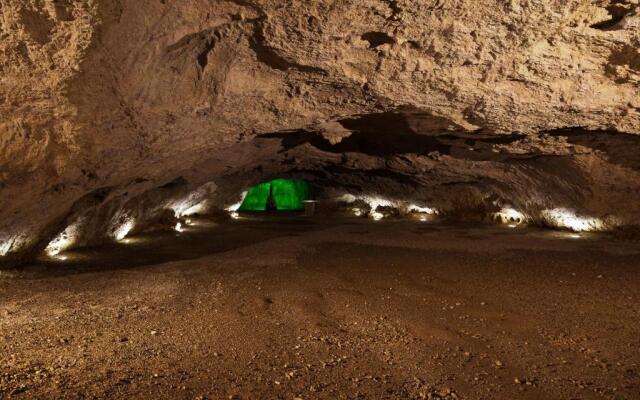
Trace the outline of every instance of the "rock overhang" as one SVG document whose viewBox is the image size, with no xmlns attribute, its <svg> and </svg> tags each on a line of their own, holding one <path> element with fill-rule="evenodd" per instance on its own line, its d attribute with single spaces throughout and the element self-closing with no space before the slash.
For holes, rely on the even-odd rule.
<svg viewBox="0 0 640 400">
<path fill-rule="evenodd" d="M 222 208 L 250 184 L 280 176 L 301 176 L 323 187 L 424 201 L 454 213 L 489 202 L 504 202 L 533 215 L 560 207 L 596 217 L 616 214 L 624 224 L 637 224 L 640 213 L 635 201 L 640 188 L 636 150 L 640 131 L 637 7 L 635 1 L 561 2 L 489 1 L 485 8 L 471 1 L 433 2 L 392 1 L 288 3 L 258 0 L 173 2 L 104 0 L 91 2 L 10 2 L 2 11 L 3 52 L 0 59 L 5 76 L 0 86 L 3 134 L 0 227 L 3 252 L 25 260 L 41 250 L 81 214 L 93 214 L 92 232 L 85 232 L 87 243 L 110 237 L 110 224 L 126 210 L 136 209 L 138 214 L 154 214 L 207 184 L 210 201 Z M 182 177 L 182 184 L 166 189 L 165 185 Z"/>
</svg>

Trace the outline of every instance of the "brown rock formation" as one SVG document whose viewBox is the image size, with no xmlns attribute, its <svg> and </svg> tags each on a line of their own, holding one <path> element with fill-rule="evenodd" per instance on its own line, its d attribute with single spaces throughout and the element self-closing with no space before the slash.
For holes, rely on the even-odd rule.
<svg viewBox="0 0 640 400">
<path fill-rule="evenodd" d="M 92 243 L 109 237 L 125 213 L 145 222 L 205 183 L 210 183 L 188 202 L 208 198 L 218 207 L 231 202 L 246 185 L 277 175 L 303 176 L 326 188 L 399 197 L 430 204 L 449 212 L 509 204 L 539 218 L 541 210 L 562 207 L 593 217 L 615 216 L 619 224 L 637 224 L 640 220 L 640 57 L 640 7 L 637 0 L 364 0 L 360 1 L 196 0 L 0 0 L 0 252 L 17 261 L 40 252 L 52 238 L 73 222 L 84 220 L 82 244 Z"/>
</svg>

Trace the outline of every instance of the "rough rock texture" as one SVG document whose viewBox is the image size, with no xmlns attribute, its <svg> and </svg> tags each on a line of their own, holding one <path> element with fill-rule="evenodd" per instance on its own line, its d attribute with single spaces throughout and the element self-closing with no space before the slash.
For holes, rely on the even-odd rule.
<svg viewBox="0 0 640 400">
<path fill-rule="evenodd" d="M 82 237 L 85 244 L 111 236 L 125 213 L 141 221 L 152 219 L 148 211 L 166 208 L 207 182 L 208 198 L 219 207 L 232 202 L 246 185 L 277 175 L 305 176 L 322 187 L 405 198 L 434 205 L 451 213 L 507 203 L 536 217 L 543 209 L 561 207 L 594 217 L 613 215 L 624 225 L 640 222 L 640 155 L 640 7 L 637 0 L 346 0 L 342 1 L 216 0 L 0 0 L 0 253 L 21 261 L 41 251 L 54 236 L 79 219 L 92 221 Z"/>
</svg>

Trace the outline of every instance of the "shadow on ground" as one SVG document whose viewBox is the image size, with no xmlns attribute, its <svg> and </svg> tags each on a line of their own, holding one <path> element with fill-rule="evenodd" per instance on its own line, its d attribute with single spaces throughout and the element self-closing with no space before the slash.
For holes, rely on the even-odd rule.
<svg viewBox="0 0 640 400">
<path fill-rule="evenodd" d="M 121 270 L 178 261 L 191 260 L 229 251 L 280 237 L 297 236 L 305 232 L 326 228 L 328 224 L 321 224 L 315 220 L 292 216 L 283 217 L 248 218 L 236 221 L 231 221 L 217 224 L 200 222 L 188 227 L 182 232 L 168 231 L 136 235 L 119 242 L 93 248 L 80 249 L 63 253 L 55 257 L 41 257 L 38 262 L 21 268 L 17 273 L 21 276 L 27 278 L 57 277 L 90 272 Z"/>
</svg>

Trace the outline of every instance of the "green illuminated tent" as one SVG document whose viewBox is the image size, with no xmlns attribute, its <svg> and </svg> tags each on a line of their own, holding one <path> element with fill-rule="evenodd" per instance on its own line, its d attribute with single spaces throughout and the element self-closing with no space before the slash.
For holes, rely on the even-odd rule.
<svg viewBox="0 0 640 400">
<path fill-rule="evenodd" d="M 276 179 L 272 181 L 260 184 L 250 188 L 239 210 L 241 212 L 263 212 L 268 210 L 289 211 L 299 211 L 304 210 L 304 201 L 312 199 L 311 188 L 308 182 L 301 180 Z"/>
</svg>

